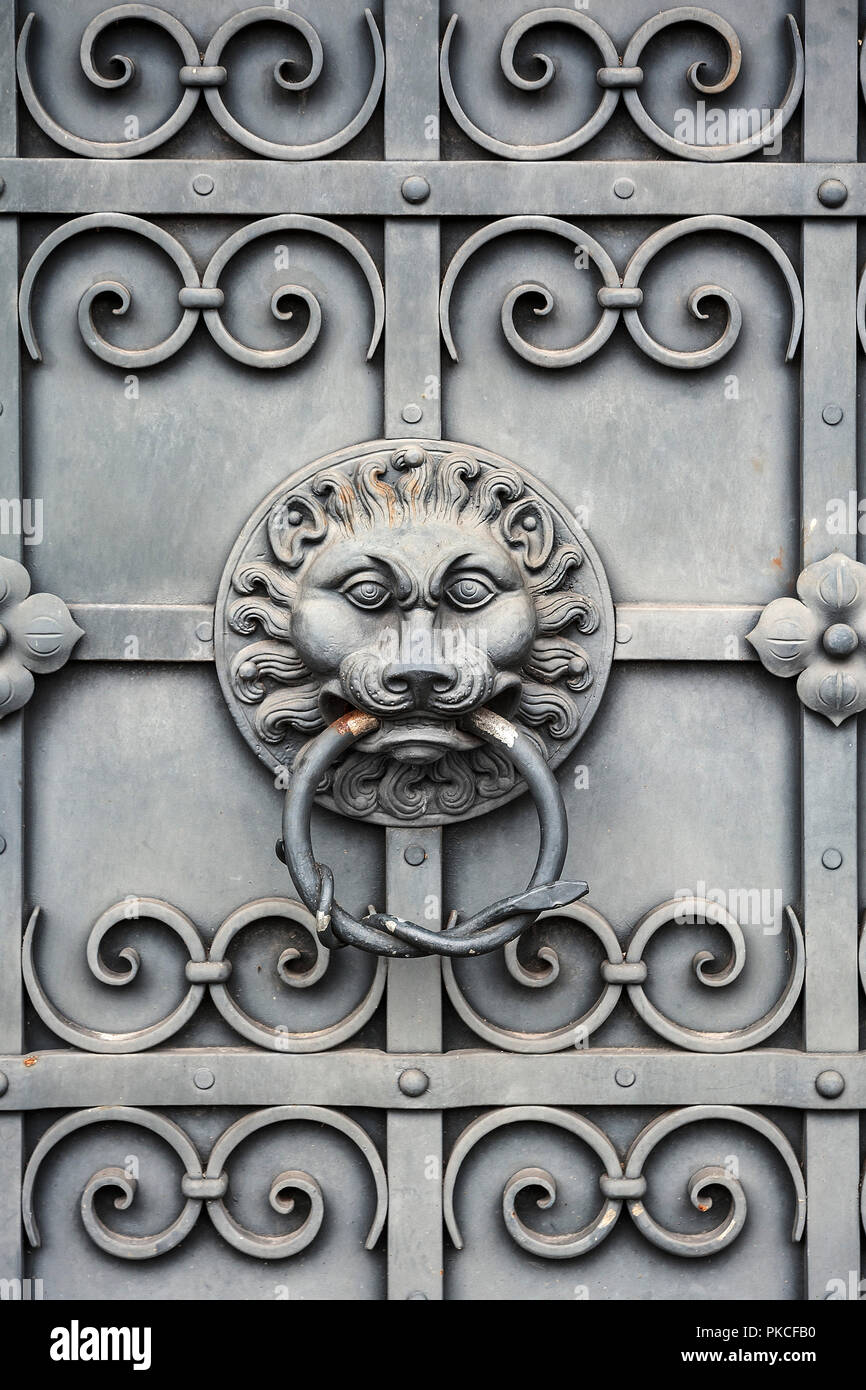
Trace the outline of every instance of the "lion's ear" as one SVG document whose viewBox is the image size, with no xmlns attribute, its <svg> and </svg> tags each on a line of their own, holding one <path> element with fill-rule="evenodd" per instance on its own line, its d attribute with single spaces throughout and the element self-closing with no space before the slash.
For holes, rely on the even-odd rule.
<svg viewBox="0 0 866 1390">
<path fill-rule="evenodd" d="M 502 534 L 509 545 L 520 549 L 523 553 L 523 562 L 528 570 L 536 570 L 547 564 L 555 540 L 552 516 L 545 504 L 538 498 L 524 498 L 513 503 L 503 512 L 500 523 Z"/>
<path fill-rule="evenodd" d="M 296 568 L 305 560 L 305 546 L 320 542 L 327 533 L 329 523 L 326 513 L 317 500 L 298 492 L 284 496 L 272 509 L 268 521 L 268 535 L 274 554 L 290 569 Z"/>
</svg>

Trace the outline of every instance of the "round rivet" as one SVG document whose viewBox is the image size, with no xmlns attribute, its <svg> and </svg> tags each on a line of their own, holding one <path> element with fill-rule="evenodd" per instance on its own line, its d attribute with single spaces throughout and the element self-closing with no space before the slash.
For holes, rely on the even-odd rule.
<svg viewBox="0 0 866 1390">
<path fill-rule="evenodd" d="M 215 186 L 214 179 L 208 175 L 197 175 L 192 182 L 192 186 L 195 192 L 202 196 L 207 196 L 212 192 Z"/>
<path fill-rule="evenodd" d="M 215 1079 L 213 1072 L 206 1068 L 201 1068 L 194 1073 L 193 1080 L 194 1084 L 198 1089 L 203 1090 L 209 1089 L 214 1085 Z"/>
<path fill-rule="evenodd" d="M 858 646 L 860 640 L 855 630 L 847 624 L 843 623 L 832 624 L 824 633 L 822 641 L 825 649 L 831 655 L 839 657 L 850 655 Z"/>
<path fill-rule="evenodd" d="M 829 870 L 835 870 L 839 868 L 843 861 L 843 856 L 836 848 L 828 848 L 822 855 L 822 865 Z"/>
<path fill-rule="evenodd" d="M 402 196 L 408 202 L 415 204 L 420 204 L 428 198 L 431 190 L 428 181 L 420 175 L 411 175 L 404 180 L 401 187 Z"/>
<path fill-rule="evenodd" d="M 836 1070 L 826 1070 L 818 1074 L 815 1081 L 816 1090 L 823 1098 L 830 1099 L 836 1098 L 842 1094 L 845 1088 L 845 1080 L 841 1073 Z"/>
<path fill-rule="evenodd" d="M 275 842 L 275 853 L 278 860 L 284 864 L 286 863 L 284 842 L 282 837 Z"/>
<path fill-rule="evenodd" d="M 844 204 L 848 196 L 848 189 L 842 181 L 836 178 L 831 178 L 822 182 L 819 186 L 817 192 L 818 199 L 824 206 L 832 208 L 838 207 Z"/>
<path fill-rule="evenodd" d="M 625 1088 L 629 1087 L 634 1084 L 636 1077 L 635 1072 L 630 1068 L 618 1068 L 615 1073 L 615 1080 L 618 1085 Z"/>
<path fill-rule="evenodd" d="M 0 1095 L 4 1095 L 8 1088 L 8 1078 L 6 1074 L 0 1071 Z"/>
<path fill-rule="evenodd" d="M 199 641 L 204 642 L 209 642 L 213 640 L 214 632 L 212 623 L 204 621 L 196 626 L 195 633 Z"/>
<path fill-rule="evenodd" d="M 827 404 L 822 411 L 822 418 L 826 424 L 833 426 L 838 425 L 843 419 L 844 413 L 841 407 L 837 404 Z"/>
<path fill-rule="evenodd" d="M 411 402 L 404 406 L 401 413 L 404 421 L 411 424 L 417 423 L 422 419 L 423 412 L 420 406 L 415 403 Z"/>
<path fill-rule="evenodd" d="M 614 194 L 621 199 L 628 199 L 632 197 L 635 191 L 635 183 L 629 178 L 619 178 L 614 182 L 613 187 Z"/>
<path fill-rule="evenodd" d="M 426 858 L 426 853 L 422 846 L 416 845 L 410 845 L 404 852 L 405 861 L 412 866 L 418 866 L 422 864 Z"/>
<path fill-rule="evenodd" d="M 303 518 L 301 512 L 296 510 L 291 510 L 288 514 L 287 519 L 288 523 L 293 526 L 297 526 L 300 525 Z"/>
<path fill-rule="evenodd" d="M 403 1071 L 398 1080 L 399 1089 L 407 1096 L 416 1097 L 423 1095 L 429 1087 L 429 1078 L 424 1072 L 416 1068 L 412 1068 Z"/>
<path fill-rule="evenodd" d="M 7 842 L 5 838 L 0 834 L 0 856 L 4 853 L 7 847 Z"/>
<path fill-rule="evenodd" d="M 413 445 L 406 448 L 403 454 L 403 462 L 406 467 L 413 468 L 421 466 L 425 462 L 426 456 L 425 452 L 421 447 Z"/>
<path fill-rule="evenodd" d="M 617 644 L 627 644 L 632 638 L 632 628 L 627 624 L 618 624 L 616 628 L 615 639 Z"/>
</svg>

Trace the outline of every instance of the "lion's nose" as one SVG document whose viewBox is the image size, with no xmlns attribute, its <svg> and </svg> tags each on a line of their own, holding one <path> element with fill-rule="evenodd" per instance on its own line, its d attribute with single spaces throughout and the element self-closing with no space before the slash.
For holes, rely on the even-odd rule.
<svg viewBox="0 0 866 1390">
<path fill-rule="evenodd" d="M 428 665 L 396 662 L 387 664 L 382 673 L 382 682 L 386 689 L 395 693 L 407 691 L 411 694 L 416 707 L 423 708 L 428 702 L 432 694 L 446 691 L 456 683 L 458 676 L 456 667 L 447 664 Z"/>
</svg>

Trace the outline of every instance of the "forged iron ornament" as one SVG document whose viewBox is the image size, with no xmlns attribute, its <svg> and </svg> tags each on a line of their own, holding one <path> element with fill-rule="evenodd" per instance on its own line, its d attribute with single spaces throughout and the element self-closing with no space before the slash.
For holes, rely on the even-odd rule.
<svg viewBox="0 0 866 1390">
<path fill-rule="evenodd" d="M 108 61 L 122 69 L 117 76 L 106 76 L 96 67 L 95 46 L 100 37 L 113 26 L 128 21 L 144 22 L 159 27 L 175 41 L 184 60 L 177 77 L 182 94 L 174 112 L 150 134 L 117 141 L 95 141 L 64 129 L 49 113 L 37 95 L 29 70 L 29 46 L 36 15 L 29 14 L 22 27 L 17 46 L 18 87 L 30 113 L 45 134 L 68 151 L 93 158 L 128 159 L 149 152 L 172 138 L 186 125 L 203 94 L 212 117 L 222 129 L 238 143 L 266 158 L 297 161 L 323 158 L 348 144 L 367 124 L 379 102 L 384 81 L 384 49 L 376 22 L 368 8 L 363 13 L 373 50 L 374 68 L 367 94 L 355 117 L 330 137 L 303 144 L 281 143 L 247 128 L 232 115 L 221 89 L 231 89 L 231 67 L 222 65 L 223 51 L 238 34 L 256 24 L 280 25 L 297 33 L 310 55 L 310 68 L 303 77 L 292 76 L 293 60 L 284 57 L 274 65 L 272 75 L 277 87 L 287 93 L 302 93 L 314 87 L 324 65 L 324 49 L 316 28 L 298 14 L 270 5 L 240 11 L 219 27 L 202 54 L 188 29 L 170 13 L 152 5 L 135 3 L 114 6 L 94 18 L 86 27 L 80 44 L 80 64 L 89 81 L 103 90 L 115 90 L 129 84 L 135 73 L 135 62 L 124 54 L 115 53 Z"/>
<path fill-rule="evenodd" d="M 500 65 L 505 79 L 521 92 L 534 93 L 554 83 L 557 65 L 545 52 L 531 52 L 531 60 L 543 69 L 536 78 L 522 75 L 517 66 L 517 47 L 528 34 L 543 26 L 564 25 L 588 39 L 602 59 L 595 78 L 601 94 L 597 108 L 583 126 L 559 139 L 541 143 L 517 144 L 502 140 L 480 128 L 466 113 L 456 93 L 451 74 L 451 52 L 459 15 L 452 14 L 443 37 L 440 55 L 440 77 L 444 97 L 453 118 L 475 144 L 511 160 L 546 160 L 569 154 L 592 140 L 611 120 L 622 94 L 627 110 L 639 129 L 666 152 L 693 161 L 714 162 L 736 160 L 775 143 L 796 109 L 803 91 L 805 72 L 803 45 L 794 15 L 785 16 L 792 53 L 792 68 L 782 104 L 767 114 L 769 118 L 742 138 L 717 145 L 688 142 L 668 133 L 654 121 L 639 97 L 644 75 L 641 63 L 646 48 L 660 32 L 678 24 L 698 24 L 718 34 L 727 49 L 727 68 L 719 81 L 706 83 L 701 76 L 706 60 L 691 63 L 685 76 L 694 90 L 703 95 L 718 94 L 729 89 L 738 77 L 742 56 L 738 34 L 726 20 L 708 9 L 683 5 L 654 14 L 631 37 L 621 58 L 607 32 L 593 18 L 574 10 L 551 6 L 526 13 L 508 28 L 500 49 Z"/>
<path fill-rule="evenodd" d="M 179 1191 L 185 1202 L 179 1215 L 166 1228 L 150 1236 L 113 1231 L 96 1211 L 96 1198 L 103 1189 L 119 1192 L 113 1205 L 127 1211 L 135 1201 L 139 1182 L 124 1167 L 109 1164 L 91 1175 L 80 1197 L 81 1218 L 89 1238 L 103 1251 L 121 1259 L 137 1261 L 155 1258 L 177 1247 L 197 1223 L 203 1203 L 216 1230 L 233 1248 L 256 1259 L 282 1259 L 301 1252 L 317 1238 L 325 1212 L 325 1188 L 316 1177 L 299 1169 L 283 1169 L 270 1180 L 269 1205 L 282 1216 L 292 1213 L 295 1193 L 303 1193 L 309 1201 L 308 1215 L 296 1229 L 280 1235 L 258 1233 L 241 1224 L 225 1205 L 231 1184 L 225 1163 L 248 1137 L 272 1126 L 307 1122 L 333 1129 L 353 1142 L 362 1154 L 372 1175 L 376 1195 L 375 1214 L 364 1245 L 371 1251 L 382 1233 L 388 1205 L 387 1177 L 376 1147 L 361 1125 L 335 1111 L 317 1106 L 287 1105 L 254 1111 L 241 1117 L 217 1139 L 205 1164 L 186 1132 L 172 1120 L 154 1111 L 117 1104 L 65 1114 L 42 1135 L 29 1158 L 22 1187 L 22 1218 L 30 1247 L 40 1249 L 41 1237 L 35 1214 L 35 1193 L 42 1163 L 67 1137 L 95 1125 L 118 1124 L 135 1126 L 155 1134 L 175 1152 L 184 1169 Z M 649 1185 L 644 1170 L 653 1151 L 668 1136 L 690 1125 L 714 1120 L 747 1127 L 769 1142 L 781 1157 L 793 1182 L 796 1203 L 792 1239 L 799 1242 L 806 1224 L 806 1192 L 802 1172 L 791 1145 L 780 1129 L 758 1112 L 731 1105 L 700 1104 L 669 1111 L 654 1117 L 633 1142 L 623 1161 L 605 1131 L 580 1114 L 547 1106 L 525 1105 L 489 1111 L 470 1123 L 454 1144 L 443 1179 L 443 1222 L 458 1251 L 464 1246 L 454 1207 L 456 1183 L 465 1160 L 479 1142 L 502 1127 L 533 1122 L 565 1130 L 592 1148 L 604 1167 L 599 1183 L 603 1200 L 598 1214 L 579 1231 L 553 1235 L 532 1230 L 517 1213 L 516 1202 L 523 1190 L 540 1190 L 539 1208 L 549 1208 L 557 1200 L 556 1180 L 548 1170 L 535 1165 L 515 1171 L 502 1192 L 502 1215 L 510 1237 L 527 1253 L 547 1259 L 571 1259 L 590 1251 L 610 1235 L 625 1204 L 631 1218 L 645 1239 L 670 1254 L 691 1259 L 712 1256 L 729 1246 L 744 1230 L 748 1208 L 744 1185 L 721 1162 L 696 1169 L 688 1184 L 689 1200 L 702 1213 L 713 1207 L 710 1191 L 723 1189 L 730 1203 L 720 1223 L 694 1234 L 670 1230 L 654 1220 L 643 1201 Z"/>
<path fill-rule="evenodd" d="M 583 252 L 604 280 L 596 295 L 601 312 L 595 327 L 573 347 L 541 348 L 529 342 L 516 327 L 515 313 L 522 301 L 532 302 L 535 315 L 545 317 L 555 310 L 555 298 L 542 283 L 528 280 L 512 288 L 503 301 L 500 316 L 503 333 L 512 349 L 525 360 L 539 367 L 568 368 L 596 354 L 609 341 L 621 314 L 629 335 L 645 354 L 661 364 L 681 370 L 707 368 L 725 357 L 737 342 L 742 324 L 742 311 L 736 297 L 724 287 L 713 284 L 698 285 L 688 296 L 688 311 L 700 321 L 709 317 L 702 307 L 707 300 L 719 300 L 726 308 L 726 325 L 720 336 L 710 345 L 694 350 L 676 350 L 658 342 L 647 330 L 639 315 L 645 296 L 639 282 L 649 263 L 672 243 L 697 233 L 724 233 L 745 238 L 765 250 L 781 271 L 790 298 L 792 319 L 784 360 L 792 361 L 801 335 L 803 322 L 803 297 L 796 271 L 781 246 L 760 227 L 741 219 L 717 213 L 686 218 L 653 232 L 633 253 L 621 277 L 605 247 L 574 224 L 544 215 L 515 216 L 493 221 L 467 239 L 454 256 L 443 278 L 440 299 L 440 323 L 443 340 L 453 361 L 459 360 L 451 326 L 451 302 L 459 275 L 478 250 L 501 237 L 521 233 L 548 233 L 568 243 L 570 253 Z"/>
<path fill-rule="evenodd" d="M 320 334 L 324 314 L 319 298 L 307 285 L 291 283 L 267 285 L 271 315 L 282 322 L 293 319 L 292 303 L 304 306 L 307 324 L 295 342 L 280 348 L 256 348 L 241 342 L 227 329 L 222 317 L 227 295 L 218 281 L 234 255 L 260 238 L 303 232 L 333 242 L 355 260 L 367 283 L 375 313 L 366 359 L 374 355 L 384 327 L 385 298 L 378 270 L 363 243 L 335 223 L 302 214 L 281 214 L 251 223 L 228 238 L 212 256 L 202 276 L 182 244 L 158 225 L 126 213 L 107 212 L 84 215 L 60 226 L 36 249 L 23 275 L 19 295 L 19 316 L 25 343 L 33 360 L 43 360 L 32 322 L 32 302 L 37 275 L 54 251 L 82 233 L 107 229 L 131 233 L 160 248 L 176 266 L 182 281 L 177 303 L 183 312 L 179 324 L 165 340 L 148 348 L 123 348 L 106 340 L 93 321 L 93 307 L 104 296 L 118 300 L 113 315 L 126 315 L 133 303 L 133 291 L 119 275 L 87 285 L 78 303 L 78 323 L 84 343 L 102 360 L 121 368 L 139 370 L 169 359 L 187 343 L 201 316 L 213 339 L 231 358 L 248 366 L 269 369 L 286 367 L 308 356 Z M 742 237 L 763 249 L 780 269 L 791 302 L 791 325 L 784 360 L 792 361 L 802 332 L 803 295 L 795 269 L 780 245 L 757 224 L 718 213 L 684 218 L 652 233 L 631 255 L 622 276 L 602 244 L 569 221 L 542 215 L 514 216 L 493 221 L 468 238 L 453 257 L 443 277 L 439 311 L 442 336 L 452 360 L 460 360 L 451 327 L 451 306 L 457 280 L 469 260 L 483 247 L 506 235 L 548 233 L 567 243 L 571 255 L 580 250 L 602 276 L 596 298 L 601 313 L 594 328 L 573 346 L 546 349 L 530 343 L 517 328 L 516 313 L 525 302 L 532 305 L 535 316 L 546 317 L 556 311 L 555 297 L 543 283 L 528 279 L 506 293 L 499 318 L 509 347 L 532 365 L 549 368 L 569 368 L 595 355 L 607 342 L 621 317 L 635 345 L 655 361 L 678 370 L 694 370 L 714 365 L 729 353 L 739 338 L 744 314 L 734 293 L 722 286 L 706 282 L 692 289 L 687 301 L 688 312 L 699 321 L 708 319 L 704 303 L 715 299 L 725 306 L 726 324 L 718 339 L 704 347 L 682 351 L 658 342 L 646 328 L 639 314 L 645 298 L 640 279 L 652 260 L 671 245 L 691 235 L 717 233 Z M 861 282 L 858 314 L 861 336 L 866 332 L 866 281 Z"/>
<path fill-rule="evenodd" d="M 316 799 L 340 812 L 382 824 L 441 824 L 486 811 L 520 793 L 522 786 L 507 747 L 460 724 L 482 704 L 528 728 L 551 767 L 558 765 L 587 729 L 601 699 L 613 657 L 613 608 L 603 568 L 586 535 L 553 496 L 516 466 L 479 447 L 422 439 L 368 442 L 318 461 L 276 489 L 258 508 L 240 535 L 225 568 L 215 610 L 215 658 L 222 689 L 240 731 L 285 788 L 295 757 L 305 740 L 348 711 L 359 710 L 379 721 L 335 769 L 326 764 Z"/>
<path fill-rule="evenodd" d="M 162 1020 L 126 1032 L 89 1027 L 67 1017 L 50 998 L 40 979 L 36 961 L 41 912 L 35 908 L 23 937 L 22 970 L 27 993 L 43 1024 L 69 1045 L 89 1052 L 116 1055 L 146 1051 L 178 1034 L 198 1010 L 207 992 L 223 1019 L 244 1039 L 273 1051 L 300 1055 L 328 1050 L 352 1038 L 374 1014 L 385 992 L 386 962 L 380 958 L 365 993 L 347 1014 L 313 1030 L 269 1024 L 251 1016 L 233 997 L 231 946 L 244 929 L 275 919 L 285 926 L 292 942 L 276 959 L 276 972 L 282 984 L 292 990 L 313 988 L 326 978 L 333 958 L 326 939 L 335 947 L 355 938 L 378 954 L 417 954 L 405 942 L 448 950 L 448 934 L 433 941 L 418 928 L 370 908 L 363 922 L 352 920 L 346 939 L 331 929 L 333 879 L 312 858 L 308 830 L 300 831 L 313 910 L 290 898 L 265 898 L 246 903 L 227 916 L 208 946 L 204 933 L 178 908 L 156 898 L 124 899 L 103 912 L 90 932 L 84 954 L 92 976 L 106 986 L 123 987 L 134 984 L 142 957 L 132 945 L 116 950 L 127 969 L 113 969 L 102 956 L 111 930 L 133 924 L 163 924 L 177 935 L 189 955 L 182 975 L 188 991 Z M 736 1029 L 690 1028 L 671 1019 L 653 1004 L 648 994 L 653 977 L 644 955 L 655 933 L 683 918 L 721 927 L 730 941 L 731 955 L 719 966 L 710 951 L 698 951 L 691 960 L 694 977 L 706 988 L 732 985 L 747 963 L 746 939 L 736 919 L 717 903 L 701 898 L 673 899 L 645 913 L 622 947 L 608 919 L 584 902 L 539 910 L 539 903 L 558 895 L 564 903 L 568 890 L 564 884 L 516 895 L 487 909 L 482 917 L 500 922 L 512 938 L 504 947 L 506 969 L 524 987 L 542 991 L 558 978 L 561 951 L 534 940 L 546 925 L 573 925 L 588 929 L 602 944 L 601 993 L 582 1016 L 553 1028 L 532 1032 L 510 1028 L 472 1007 L 448 954 L 443 961 L 444 986 L 456 1012 L 475 1034 L 505 1051 L 539 1055 L 585 1044 L 618 1007 L 625 988 L 632 1006 L 646 1024 L 669 1043 L 692 1052 L 723 1054 L 744 1051 L 766 1040 L 782 1026 L 801 997 L 805 971 L 804 936 L 792 908 L 786 909 L 790 965 L 787 982 L 778 1000 L 758 1021 Z M 509 912 L 537 918 L 526 940 L 526 961 L 518 956 L 514 919 L 504 920 Z M 866 927 L 859 948 L 861 975 L 866 989 Z M 454 955 L 474 954 L 455 933 Z M 331 894 L 323 912 L 320 883 L 327 879 Z M 487 937 L 481 939 L 475 955 L 492 950 Z M 587 888 L 585 884 L 570 884 L 570 891 Z M 299 941 L 308 943 L 302 958 Z"/>
<path fill-rule="evenodd" d="M 43 241 L 26 266 L 19 292 L 19 321 L 26 346 L 34 361 L 43 361 L 32 322 L 32 301 L 35 282 L 43 265 L 55 250 L 79 235 L 96 230 L 111 229 L 141 237 L 161 249 L 175 265 L 183 282 L 177 298 L 182 320 L 165 340 L 148 348 L 123 348 L 106 340 L 93 321 L 93 307 L 100 298 L 112 297 L 120 303 L 111 313 L 124 316 L 134 302 L 131 288 L 121 279 L 102 279 L 88 286 L 78 302 L 78 322 L 82 338 L 91 351 L 104 361 L 128 370 L 138 370 L 166 361 L 185 345 L 202 315 L 212 338 L 229 357 L 248 366 L 271 369 L 288 366 L 308 355 L 318 338 L 322 322 L 322 307 L 316 295 L 304 285 L 281 283 L 270 292 L 270 311 L 276 320 L 290 320 L 294 314 L 286 306 L 292 302 L 304 304 L 308 315 L 307 325 L 297 340 L 284 348 L 253 348 L 239 341 L 226 327 L 221 316 L 226 296 L 217 282 L 233 256 L 260 238 L 297 233 L 324 238 L 351 255 L 364 276 L 373 302 L 374 322 L 366 359 L 375 353 L 384 325 L 384 292 L 379 274 L 367 250 L 356 238 L 333 223 L 301 214 L 283 214 L 253 222 L 232 235 L 214 252 L 201 278 L 186 248 L 162 228 L 139 217 L 121 213 L 96 213 L 77 218 L 60 226 Z"/>
<path fill-rule="evenodd" d="M 799 599 L 784 597 L 769 602 L 748 638 L 766 669 L 783 678 L 797 677 L 797 693 L 804 706 L 827 717 L 835 726 L 866 708 L 866 566 L 840 553 L 834 553 L 804 569 L 796 580 Z"/>
<path fill-rule="evenodd" d="M 329 1050 L 355 1035 L 374 1014 L 385 990 L 386 962 L 379 961 L 366 991 L 348 1013 L 321 1027 L 305 1030 L 284 1025 L 273 1026 L 251 1016 L 234 998 L 230 984 L 234 966 L 228 954 L 239 933 L 256 924 L 277 920 L 290 932 L 292 943 L 280 953 L 275 969 L 282 985 L 294 990 L 315 987 L 327 974 L 332 956 L 317 930 L 315 917 L 298 901 L 282 898 L 257 899 L 233 911 L 222 923 L 208 946 L 199 929 L 183 911 L 160 899 L 143 897 L 122 900 L 103 912 L 89 934 L 85 954 L 90 973 L 105 986 L 126 987 L 135 981 L 142 959 L 135 947 L 124 946 L 117 952 L 127 969 L 111 969 L 102 955 L 106 937 L 114 928 L 142 923 L 161 923 L 179 938 L 188 955 L 183 974 L 187 992 L 170 1012 L 154 1023 L 125 1032 L 91 1028 L 70 1019 L 52 1001 L 41 982 L 35 960 L 41 909 L 34 909 L 25 931 L 22 955 L 22 973 L 29 998 L 46 1027 L 71 1046 L 92 1052 L 115 1055 L 138 1052 L 157 1046 L 179 1032 L 195 1014 L 207 993 L 222 1017 L 235 1032 L 258 1046 L 289 1054 L 304 1054 Z M 315 963 L 305 968 L 297 943 L 300 938 L 312 947 Z"/>
<path fill-rule="evenodd" d="M 72 618 L 66 604 L 55 595 L 44 593 L 30 594 L 31 580 L 26 568 L 12 559 L 0 557 L 0 719 L 23 707 L 31 698 L 35 687 L 34 674 L 54 673 L 67 662 L 74 646 L 84 634 Z"/>
<path fill-rule="evenodd" d="M 462 988 L 457 970 L 447 958 L 443 963 L 443 982 L 450 1001 L 461 1018 L 480 1038 L 513 1053 L 542 1054 L 585 1045 L 619 1005 L 624 988 L 635 1012 L 655 1033 L 669 1043 L 693 1052 L 717 1054 L 739 1052 L 755 1046 L 774 1034 L 788 1018 L 801 996 L 805 974 L 805 949 L 802 930 L 792 908 L 785 909 L 790 963 L 787 981 L 780 996 L 762 1017 L 743 1027 L 730 1029 L 692 1028 L 676 1022 L 656 1007 L 647 993 L 647 982 L 652 983 L 652 973 L 644 957 L 654 936 L 675 921 L 714 925 L 724 930 L 730 944 L 730 956 L 720 965 L 710 950 L 699 951 L 692 956 L 692 974 L 701 986 L 724 989 L 738 979 L 747 962 L 746 937 L 735 917 L 721 905 L 705 898 L 674 898 L 648 911 L 636 924 L 623 948 L 608 919 L 586 902 L 542 913 L 529 934 L 521 940 L 525 958 L 520 958 L 516 939 L 504 947 L 505 965 L 511 977 L 527 989 L 544 990 L 556 980 L 560 969 L 560 951 L 550 944 L 536 944 L 545 924 L 584 928 L 599 941 L 605 955 L 598 970 L 602 991 L 581 1016 L 551 1028 L 532 1031 L 507 1027 L 473 1005 Z"/>
<path fill-rule="evenodd" d="M 366 1161 L 374 1182 L 376 1200 L 374 1217 L 364 1245 L 371 1250 L 381 1235 L 387 1212 L 388 1192 L 386 1175 L 376 1147 L 361 1125 L 338 1112 L 318 1106 L 293 1105 L 277 1106 L 248 1113 L 235 1122 L 216 1140 L 205 1166 L 189 1136 L 178 1124 L 157 1112 L 119 1105 L 108 1105 L 66 1114 L 43 1134 L 29 1158 L 22 1189 L 22 1214 L 28 1241 L 34 1250 L 42 1245 L 34 1211 L 34 1195 L 40 1168 L 48 1154 L 68 1136 L 94 1125 L 117 1123 L 132 1125 L 152 1132 L 173 1149 L 185 1169 L 179 1189 L 186 1201 L 180 1214 L 168 1227 L 153 1235 L 140 1236 L 114 1231 L 98 1215 L 95 1198 L 102 1189 L 120 1191 L 113 1204 L 119 1210 L 127 1210 L 135 1200 L 139 1181 L 120 1166 L 108 1166 L 93 1174 L 82 1192 L 80 1206 L 82 1221 L 90 1239 L 103 1251 L 124 1260 L 147 1260 L 164 1254 L 178 1246 L 195 1226 L 204 1203 L 211 1221 L 226 1242 L 241 1252 L 258 1259 L 281 1259 L 299 1253 L 316 1238 L 326 1211 L 322 1185 L 309 1173 L 290 1169 L 277 1173 L 270 1183 L 269 1204 L 279 1215 L 290 1215 L 295 1205 L 291 1192 L 305 1194 L 311 1205 L 302 1225 L 283 1235 L 259 1234 L 242 1225 L 223 1202 L 231 1184 L 224 1165 L 238 1147 L 253 1134 L 276 1125 L 305 1122 L 332 1129 L 352 1141 Z"/>
<path fill-rule="evenodd" d="M 360 920 L 344 910 L 334 898 L 334 879 L 329 867 L 316 863 L 311 843 L 310 822 L 314 796 L 323 774 L 348 746 L 381 728 L 374 716 L 355 712 L 344 715 L 302 749 L 297 758 L 283 811 L 283 843 L 286 863 L 299 894 L 311 912 L 316 913 L 318 931 L 332 930 L 337 940 L 383 956 L 415 956 L 419 954 L 466 956 L 486 953 L 505 944 L 531 925 L 540 911 L 572 902 L 589 891 L 585 882 L 558 881 L 567 850 L 568 832 L 564 804 L 556 782 L 533 740 L 494 712 L 481 707 L 465 715 L 459 726 L 501 747 L 523 776 L 538 806 L 541 842 L 538 857 L 527 891 L 498 901 L 459 924 L 454 913 L 441 934 L 389 913 L 370 913 Z"/>
<path fill-rule="evenodd" d="M 783 1160 L 794 1185 L 796 1204 L 792 1240 L 800 1241 L 805 1227 L 806 1191 L 801 1169 L 788 1139 L 779 1128 L 761 1114 L 738 1106 L 702 1104 L 669 1111 L 654 1118 L 635 1139 L 623 1163 L 607 1134 L 583 1116 L 547 1106 L 525 1105 L 490 1111 L 468 1125 L 453 1147 L 444 1176 L 443 1199 L 445 1225 L 457 1250 L 464 1247 L 454 1208 L 454 1195 L 460 1169 L 472 1149 L 490 1133 L 513 1124 L 538 1123 L 564 1129 L 590 1146 L 605 1167 L 599 1183 L 604 1202 L 594 1219 L 577 1232 L 553 1235 L 532 1230 L 519 1216 L 515 1204 L 520 1193 L 531 1188 L 543 1192 L 537 1206 L 548 1209 L 556 1202 L 557 1188 L 553 1174 L 537 1166 L 523 1168 L 513 1175 L 502 1192 L 502 1216 L 510 1237 L 526 1252 L 549 1259 L 570 1259 L 588 1252 L 609 1236 L 625 1204 L 638 1230 L 654 1245 L 672 1255 L 693 1259 L 713 1255 L 730 1245 L 742 1233 L 747 1217 L 746 1193 L 740 1181 L 720 1163 L 702 1167 L 693 1174 L 688 1185 L 689 1200 L 699 1211 L 707 1211 L 714 1203 L 708 1192 L 719 1187 L 728 1193 L 730 1207 L 715 1227 L 695 1234 L 669 1230 L 653 1219 L 643 1200 L 648 1185 L 643 1171 L 655 1147 L 671 1134 L 691 1124 L 714 1120 L 743 1125 L 770 1141 Z"/>
</svg>

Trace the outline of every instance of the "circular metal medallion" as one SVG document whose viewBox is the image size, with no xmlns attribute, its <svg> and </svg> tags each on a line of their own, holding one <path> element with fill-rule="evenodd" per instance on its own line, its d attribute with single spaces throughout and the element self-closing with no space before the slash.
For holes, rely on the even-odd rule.
<svg viewBox="0 0 866 1390">
<path fill-rule="evenodd" d="M 466 714 L 483 705 L 515 721 L 534 735 L 552 767 L 561 762 L 586 730 L 602 697 L 612 659 L 615 618 L 607 580 L 595 549 L 563 505 L 518 466 L 473 445 L 410 439 L 364 442 L 315 462 L 283 483 L 258 507 L 238 538 L 224 571 L 216 604 L 215 649 L 219 680 L 235 721 L 251 747 L 286 787 L 296 752 L 310 737 L 351 708 L 375 714 L 380 728 L 362 740 L 321 786 L 317 800 L 340 813 L 383 825 L 434 825 L 472 817 L 501 805 L 525 790 L 510 762 L 463 727 Z"/>
</svg>

